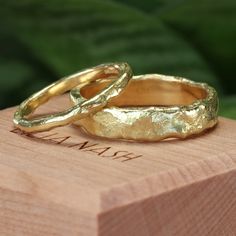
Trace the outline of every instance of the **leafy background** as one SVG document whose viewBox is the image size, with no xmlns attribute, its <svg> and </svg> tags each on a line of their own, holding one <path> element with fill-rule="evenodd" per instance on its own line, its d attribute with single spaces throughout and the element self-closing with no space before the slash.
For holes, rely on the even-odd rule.
<svg viewBox="0 0 236 236">
<path fill-rule="evenodd" d="M 236 0 L 217 1 L 213 0 L 88 0 L 23 0 L 19 1 L 11 0 L 5 1 L 1 0 L 0 15 L 0 108 L 16 105 L 32 93 L 63 76 L 73 73 L 81 69 L 105 62 L 120 61 L 128 61 L 136 74 L 149 73 L 161 73 L 182 76 L 198 81 L 203 81 L 207 82 L 216 88 L 219 94 L 221 103 L 220 114 L 224 116 L 236 119 L 236 83 L 235 78 L 236 46 Z"/>
</svg>

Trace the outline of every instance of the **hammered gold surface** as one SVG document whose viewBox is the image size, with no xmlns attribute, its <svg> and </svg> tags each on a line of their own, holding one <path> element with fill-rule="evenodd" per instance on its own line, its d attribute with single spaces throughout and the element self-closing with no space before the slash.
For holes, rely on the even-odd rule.
<svg viewBox="0 0 236 236">
<path fill-rule="evenodd" d="M 183 78 L 154 74 L 148 75 L 134 76 L 122 94 L 110 102 L 107 107 L 76 122 L 76 124 L 82 126 L 88 133 L 102 137 L 124 139 L 128 139 L 140 141 L 156 141 L 172 137 L 185 138 L 191 135 L 200 133 L 205 130 L 212 127 L 217 123 L 218 99 L 216 90 L 204 83 L 197 83 Z M 75 105 L 80 101 L 91 96 L 105 86 L 107 82 L 100 82 L 84 87 L 81 91 L 81 95 L 79 88 L 72 90 L 71 95 L 71 99 Z"/>
</svg>

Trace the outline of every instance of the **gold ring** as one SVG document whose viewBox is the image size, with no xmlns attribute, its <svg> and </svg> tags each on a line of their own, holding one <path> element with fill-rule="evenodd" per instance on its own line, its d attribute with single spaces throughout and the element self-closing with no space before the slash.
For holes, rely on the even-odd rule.
<svg viewBox="0 0 236 236">
<path fill-rule="evenodd" d="M 80 120 L 75 123 L 83 128 L 90 134 L 102 137 L 120 139 L 125 139 L 141 141 L 155 141 L 174 137 L 185 138 L 191 135 L 200 133 L 205 130 L 212 127 L 217 123 L 218 101 L 217 93 L 214 88 L 210 87 L 205 83 L 198 83 L 183 78 L 154 74 L 146 75 L 134 76 L 122 94 L 108 103 L 107 107 Z M 99 92 L 108 82 L 108 80 L 104 80 L 93 83 L 82 88 L 76 88 L 71 91 L 71 98 L 74 104 L 77 104 Z"/>
<path fill-rule="evenodd" d="M 87 69 L 67 77 L 61 79 L 36 93 L 20 104 L 20 105 L 14 115 L 13 121 L 16 127 L 17 127 L 24 131 L 31 132 L 48 130 L 54 127 L 66 125 L 84 117 L 90 113 L 98 110 L 105 106 L 110 99 L 120 94 L 120 93 L 127 84 L 132 75 L 131 67 L 126 63 L 111 63 L 97 66 L 90 69 Z M 62 94 L 71 89 L 77 86 L 82 87 L 91 82 L 101 79 L 106 79 L 111 77 L 115 79 L 110 84 L 97 94 L 96 94 L 91 98 L 80 103 L 78 103 L 74 106 L 62 112 L 53 114 L 47 116 L 43 116 L 32 119 L 28 118 L 29 115 L 34 112 L 37 107 L 46 102 L 53 97 Z"/>
</svg>

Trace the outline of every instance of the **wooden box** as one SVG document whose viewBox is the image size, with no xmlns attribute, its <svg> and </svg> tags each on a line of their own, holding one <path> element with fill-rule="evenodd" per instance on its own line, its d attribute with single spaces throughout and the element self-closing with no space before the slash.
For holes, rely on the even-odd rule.
<svg viewBox="0 0 236 236">
<path fill-rule="evenodd" d="M 72 125 L 37 134 L 25 134 L 13 128 L 12 118 L 15 107 L 0 111 L 0 236 L 29 236 L 76 236 L 80 235 L 93 236 L 149 236 L 153 235 L 162 236 L 232 236 L 236 235 L 236 121 L 220 118 L 217 127 L 202 135 L 183 140 L 173 140 L 150 143 L 142 143 L 114 141 L 92 137 L 82 132 L 79 128 Z M 39 112 L 51 112 L 63 107 L 67 102 L 66 97 L 62 97 L 44 106 Z"/>
</svg>

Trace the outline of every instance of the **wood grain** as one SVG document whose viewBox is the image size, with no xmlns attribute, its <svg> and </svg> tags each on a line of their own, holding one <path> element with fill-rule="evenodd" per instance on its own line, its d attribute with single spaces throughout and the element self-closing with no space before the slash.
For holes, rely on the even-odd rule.
<svg viewBox="0 0 236 236">
<path fill-rule="evenodd" d="M 15 107 L 0 112 L 0 235 L 7 236 L 24 235 L 43 236 L 47 235 L 64 236 L 84 235 L 115 236 L 147 236 L 151 235 L 166 236 L 178 236 L 193 235 L 232 236 L 236 235 L 236 122 L 232 120 L 221 118 L 217 127 L 202 135 L 183 140 L 172 139 L 167 141 L 148 143 L 139 143 L 102 139 L 89 136 L 73 125 L 59 128 L 47 132 L 28 135 L 20 132 L 12 126 L 12 118 Z M 38 113 L 47 113 L 65 108 L 69 103 L 67 97 L 60 97 L 44 106 Z"/>
</svg>

